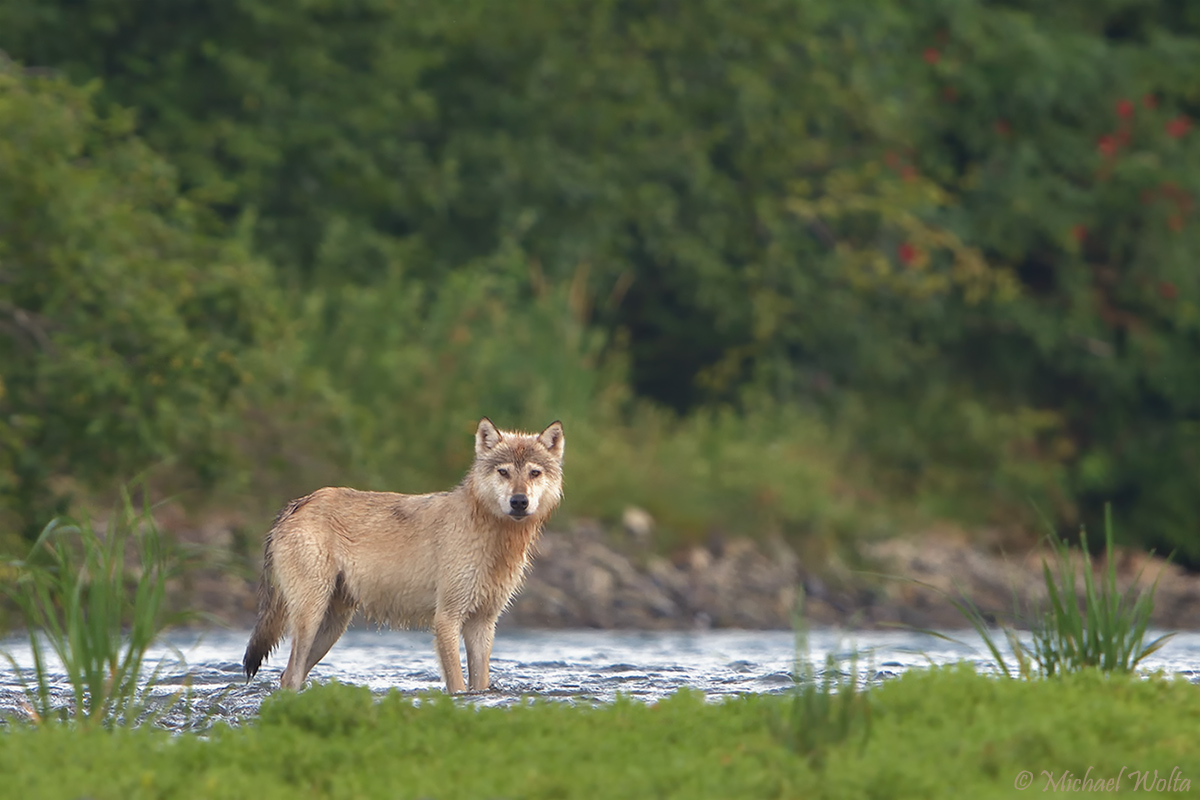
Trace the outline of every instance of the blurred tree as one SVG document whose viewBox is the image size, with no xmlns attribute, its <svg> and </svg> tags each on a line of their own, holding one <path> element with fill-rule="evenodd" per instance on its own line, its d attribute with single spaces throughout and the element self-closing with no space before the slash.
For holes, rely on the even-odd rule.
<svg viewBox="0 0 1200 800">
<path fill-rule="evenodd" d="M 90 90 L 77 88 L 58 78 L 31 76 L 7 61 L 0 61 L 0 416 L 0 497 L 26 527 L 40 525 L 63 497 L 56 480 L 68 475 L 85 485 L 98 485 L 175 454 L 202 477 L 219 469 L 220 430 L 239 387 L 250 379 L 248 355 L 278 312 L 271 308 L 266 271 L 239 242 L 215 239 L 203 233 L 204 210 L 179 196 L 173 170 L 132 134 L 133 116 L 123 113 L 97 114 Z"/>
<path fill-rule="evenodd" d="M 258 244 L 287 277 L 302 284 L 378 280 L 399 261 L 430 281 L 514 243 L 530 254 L 552 279 L 569 279 L 584 265 L 598 297 L 597 321 L 630 331 L 634 385 L 642 392 L 683 410 L 705 400 L 730 399 L 766 343 L 787 332 L 781 318 L 826 307 L 832 312 L 806 328 L 841 327 L 806 346 L 818 346 L 834 335 L 857 339 L 842 304 L 824 299 L 839 267 L 823 258 L 833 244 L 820 220 L 799 221 L 786 210 L 796 180 L 824 192 L 823 177 L 881 155 L 903 118 L 887 98 L 897 90 L 886 68 L 862 61 L 869 52 L 892 49 L 905 20 L 892 9 L 852 8 L 833 3 L 760 0 L 742 11 L 715 0 L 692 3 L 522 0 L 499 15 L 492 4 L 469 0 L 437 4 L 372 0 L 282 8 L 263 0 L 225 0 L 215 4 L 135 3 L 0 5 L 0 43 L 31 63 L 55 64 L 80 79 L 102 77 L 105 96 L 141 110 L 140 128 L 153 146 L 172 154 L 191 196 L 223 204 L 232 220 L 253 213 Z M 854 175 L 859 194 L 876 196 L 891 177 L 877 172 Z M 867 225 L 883 199 L 910 200 L 891 191 L 859 216 Z M 920 216 L 906 214 L 909 229 L 921 227 Z"/>
<path fill-rule="evenodd" d="M 1200 111 L 1200 5 L 1163 0 L 930 0 L 752 0 L 737 4 L 708 0 L 519 0 L 501 8 L 481 0 L 355 0 L 282 5 L 269 0 L 46 2 L 0 1 L 0 45 L 29 63 L 54 65 L 78 80 L 101 78 L 104 99 L 139 109 L 138 131 L 178 165 L 186 196 L 246 226 L 287 283 L 298 287 L 387 286 L 400 265 L 434 297 L 480 268 L 529 271 L 518 278 L 532 295 L 543 275 L 557 285 L 585 274 L 592 302 L 580 314 L 629 346 L 631 380 L 639 393 L 681 410 L 740 401 L 751 393 L 822 406 L 897 492 L 935 491 L 957 507 L 1036 497 L 1070 522 L 1100 499 L 1116 499 L 1124 531 L 1200 563 L 1198 284 L 1194 198 L 1200 149 L 1192 121 Z M 516 314 L 522 296 L 504 281 Z"/>
<path fill-rule="evenodd" d="M 1037 408 L 1047 423 L 1031 442 L 1039 459 L 1062 461 L 1064 497 L 1082 502 L 1083 518 L 1098 519 L 1099 506 L 1112 499 L 1130 536 L 1200 565 L 1200 275 L 1194 255 L 1200 247 L 1200 222 L 1194 213 L 1195 187 L 1200 186 L 1200 146 L 1190 122 L 1200 110 L 1200 8 L 1187 3 L 1110 1 L 1102 3 L 1059 3 L 1049 8 L 1022 3 L 931 3 L 911 47 L 912 115 L 922 122 L 910 139 L 913 169 L 936 180 L 955 201 L 936 220 L 979 249 L 991 264 L 1008 266 L 1019 282 L 1018 302 L 951 308 L 921 327 L 921 337 L 937 337 L 940 369 L 926 376 L 938 384 L 958 375 L 993 408 Z"/>
</svg>

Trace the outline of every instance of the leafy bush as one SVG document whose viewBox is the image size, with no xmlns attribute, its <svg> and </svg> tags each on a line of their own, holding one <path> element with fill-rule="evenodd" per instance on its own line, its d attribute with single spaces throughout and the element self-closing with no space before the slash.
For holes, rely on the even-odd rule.
<svg viewBox="0 0 1200 800">
<path fill-rule="evenodd" d="M 5 366 L 0 391 L 0 501 L 16 515 L 4 527 L 31 530 L 62 504 L 65 475 L 86 489 L 140 471 L 150 462 L 178 458 L 189 474 L 211 477 L 221 465 L 222 431 L 233 419 L 239 391 L 263 365 L 254 356 L 274 314 L 265 266 L 251 258 L 240 241 L 210 236 L 204 208 L 180 195 L 173 169 L 133 135 L 134 115 L 116 110 L 101 113 L 94 104 L 95 88 L 79 89 L 60 78 L 32 75 L 0 59 L 0 220 L 0 358 Z"/>
<path fill-rule="evenodd" d="M 1200 110 L 1196 89 L 1200 59 L 1200 17 L 1196 9 L 1167 2 L 1097 4 L 1073 1 L 1053 5 L 939 2 L 925 5 L 924 18 L 914 18 L 912 47 L 899 65 L 912 82 L 907 98 L 914 122 L 907 150 L 898 153 L 916 174 L 931 177 L 954 199 L 932 218 L 979 249 L 991 265 L 1008 268 L 1020 284 L 1018 301 L 947 307 L 921 324 L 916 336 L 937 343 L 937 360 L 921 379 L 936 386 L 953 380 L 967 384 L 993 409 L 1034 409 L 1047 419 L 1024 446 L 1039 459 L 1063 464 L 1055 513 L 1061 522 L 1098 521 L 1102 504 L 1111 500 L 1120 532 L 1194 564 L 1200 556 L 1194 477 L 1200 469 L 1200 383 L 1194 379 L 1200 344 L 1200 282 L 1193 261 L 1200 238 L 1191 187 L 1200 184 L 1200 143 L 1191 123 Z"/>
</svg>

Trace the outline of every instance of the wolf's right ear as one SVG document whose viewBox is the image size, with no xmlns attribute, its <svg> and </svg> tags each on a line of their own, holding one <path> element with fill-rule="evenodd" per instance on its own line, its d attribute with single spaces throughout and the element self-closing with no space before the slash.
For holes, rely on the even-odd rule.
<svg viewBox="0 0 1200 800">
<path fill-rule="evenodd" d="M 550 453 L 556 456 L 561 460 L 564 453 L 565 438 L 561 421 L 555 421 L 550 425 L 539 435 L 538 440 Z"/>
<path fill-rule="evenodd" d="M 484 417 L 480 420 L 475 437 L 475 451 L 478 456 L 495 448 L 502 440 L 502 436 L 490 419 Z"/>
</svg>

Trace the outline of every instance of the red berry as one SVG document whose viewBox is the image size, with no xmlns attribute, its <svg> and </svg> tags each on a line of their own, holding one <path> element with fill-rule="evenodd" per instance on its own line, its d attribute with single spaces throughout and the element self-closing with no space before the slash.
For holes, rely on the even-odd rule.
<svg viewBox="0 0 1200 800">
<path fill-rule="evenodd" d="M 1118 147 L 1117 139 L 1111 135 L 1104 135 L 1097 141 L 1097 148 L 1101 154 L 1107 157 L 1111 157 L 1116 154 Z"/>
<path fill-rule="evenodd" d="M 900 261 L 906 264 L 911 264 L 917 257 L 919 252 L 915 246 L 908 242 L 904 242 L 899 245 L 897 249 L 897 255 Z"/>
<path fill-rule="evenodd" d="M 1187 117 L 1182 115 L 1172 120 L 1167 124 L 1166 129 L 1167 134 L 1174 138 L 1180 138 L 1188 132 L 1191 126 L 1191 120 Z"/>
<path fill-rule="evenodd" d="M 923 58 L 927 63 L 932 65 L 937 63 L 940 59 L 940 52 L 936 49 L 931 47 L 926 49 L 923 54 Z"/>
<path fill-rule="evenodd" d="M 1134 106 L 1133 102 L 1127 99 L 1122 99 L 1117 103 L 1116 110 L 1119 117 L 1128 118 L 1132 116 L 1134 112 Z"/>
</svg>

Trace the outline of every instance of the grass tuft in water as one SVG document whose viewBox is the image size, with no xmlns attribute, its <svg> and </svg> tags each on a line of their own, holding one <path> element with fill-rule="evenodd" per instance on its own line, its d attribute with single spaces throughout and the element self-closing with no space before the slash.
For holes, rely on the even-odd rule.
<svg viewBox="0 0 1200 800">
<path fill-rule="evenodd" d="M 181 564 L 166 547 L 150 513 L 134 509 L 126 492 L 101 536 L 88 521 L 54 520 L 44 528 L 25 559 L 8 563 L 15 577 L 4 588 L 22 617 L 33 659 L 32 674 L 20 668 L 10 653 L 5 653 L 25 691 L 28 715 L 36 722 L 63 721 L 73 718 L 85 727 L 131 725 L 150 714 L 150 691 L 165 665 L 162 661 L 147 675 L 145 665 L 146 653 L 167 628 L 189 615 L 169 613 L 166 602 L 167 581 L 177 573 Z M 54 688 L 62 681 L 53 673 L 59 661 L 71 688 L 71 702 L 66 705 L 56 699 Z"/>
<path fill-rule="evenodd" d="M 823 670 L 818 670 L 811 657 L 807 622 L 803 615 L 803 591 L 798 596 L 794 622 L 796 640 L 795 683 L 787 713 L 775 719 L 774 727 L 777 735 L 786 746 L 805 758 L 817 769 L 823 768 L 827 752 L 855 736 L 861 736 L 861 745 L 865 747 L 871 731 L 871 700 L 868 689 L 858 687 L 859 659 L 857 650 L 851 653 L 847 671 L 842 672 L 842 665 L 832 652 L 826 655 Z"/>
<path fill-rule="evenodd" d="M 1091 669 L 1119 673 L 1132 673 L 1144 659 L 1162 648 L 1175 634 L 1169 633 L 1146 642 L 1158 579 L 1147 589 L 1140 588 L 1144 567 L 1124 593 L 1117 586 L 1111 508 L 1105 508 L 1105 570 L 1100 580 L 1096 579 L 1085 530 L 1081 530 L 1083 591 L 1080 597 L 1075 561 L 1070 546 L 1051 528 L 1047 538 L 1053 554 L 1041 562 L 1047 595 L 1045 601 L 1031 601 L 1024 611 L 1014 591 L 1014 607 L 1017 622 L 1030 630 L 1027 641 L 1011 626 L 1003 626 L 1002 631 L 1015 662 L 1010 666 L 981 611 L 960 591 L 961 598 L 949 598 L 984 641 L 1001 671 L 1008 677 L 1042 678 Z M 932 631 L 925 631 L 942 638 L 950 638 Z"/>
</svg>

